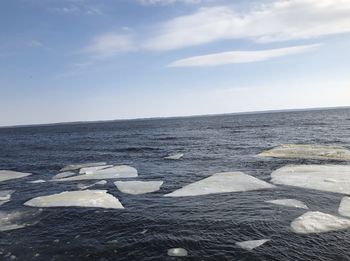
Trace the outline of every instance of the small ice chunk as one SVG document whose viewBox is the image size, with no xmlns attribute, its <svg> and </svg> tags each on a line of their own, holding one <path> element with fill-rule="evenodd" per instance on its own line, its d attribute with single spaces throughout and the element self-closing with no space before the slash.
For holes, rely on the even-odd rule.
<svg viewBox="0 0 350 261">
<path fill-rule="evenodd" d="M 164 181 L 118 181 L 114 183 L 121 192 L 135 195 L 148 193 L 158 191 L 162 185 Z"/>
<path fill-rule="evenodd" d="M 106 208 L 110 208 L 117 209 L 124 208 L 117 198 L 112 195 L 107 193 L 107 190 L 85 190 L 83 191 L 66 191 L 61 193 L 45 196 L 34 198 L 24 203 L 25 206 L 40 207 L 87 207 Z"/>
<path fill-rule="evenodd" d="M 11 195 L 16 191 L 14 190 L 1 190 L 0 193 L 0 200 L 9 200 L 11 199 Z"/>
<path fill-rule="evenodd" d="M 292 186 L 331 192 L 346 194 L 350 195 L 350 165 L 289 165 L 276 170 L 271 174 L 272 179 L 271 182 L 275 184 Z M 328 181 L 332 180 L 332 182 Z"/>
<path fill-rule="evenodd" d="M 10 201 L 11 200 L 0 200 L 0 206 Z"/>
<path fill-rule="evenodd" d="M 107 184 L 107 181 L 106 180 L 102 180 L 97 182 L 96 182 L 90 185 L 78 184 L 77 186 L 78 188 L 84 190 L 82 189 L 86 189 L 92 187 L 96 185 L 103 185 Z"/>
<path fill-rule="evenodd" d="M 121 165 L 119 166 L 115 166 L 111 168 L 104 169 L 95 171 L 93 174 L 85 174 L 61 179 L 57 179 L 54 181 L 75 181 L 84 180 L 105 179 L 111 179 L 126 178 L 130 178 L 137 177 L 137 171 L 135 168 L 125 165 Z"/>
<path fill-rule="evenodd" d="M 350 197 L 343 197 L 340 204 L 338 211 L 340 215 L 348 217 L 350 217 Z"/>
<path fill-rule="evenodd" d="M 348 219 L 342 218 L 328 214 L 316 211 L 314 212 L 310 211 L 295 219 L 291 224 L 292 230 L 296 233 L 303 234 L 320 233 L 325 232 L 336 231 L 345 229 L 350 228 L 350 220 Z"/>
<path fill-rule="evenodd" d="M 64 167 L 59 171 L 68 171 L 77 170 L 82 168 L 91 167 L 107 165 L 107 163 L 103 162 L 94 162 L 96 163 L 91 163 L 75 164 L 71 164 Z"/>
<path fill-rule="evenodd" d="M 274 186 L 266 182 L 241 172 L 226 172 L 222 173 L 218 173 L 211 176 L 202 180 L 195 182 L 164 196 L 171 197 L 194 196 L 201 195 L 222 193 L 235 192 L 242 192 L 256 190 L 273 188 Z"/>
<path fill-rule="evenodd" d="M 164 158 L 164 159 L 171 160 L 178 160 L 180 159 L 185 155 L 181 153 L 176 153 L 178 154 L 172 154 L 165 157 Z"/>
<path fill-rule="evenodd" d="M 68 177 L 73 176 L 77 173 L 71 172 L 61 172 L 63 173 L 59 173 L 52 177 L 52 179 L 59 179 Z"/>
<path fill-rule="evenodd" d="M 295 158 L 308 159 L 331 160 L 342 160 L 340 161 L 350 160 L 350 150 L 340 146 L 328 146 L 324 145 L 304 144 L 305 145 L 299 144 L 285 144 L 260 153 L 259 156 L 265 157 L 286 158 Z"/>
<path fill-rule="evenodd" d="M 82 168 L 80 169 L 79 174 L 93 174 L 95 171 L 104 169 L 109 168 L 114 166 L 112 165 L 105 165 L 103 166 L 88 167 Z"/>
<path fill-rule="evenodd" d="M 169 249 L 167 253 L 169 257 L 170 256 L 183 257 L 188 255 L 188 253 L 186 249 L 182 248 L 173 248 Z"/>
<path fill-rule="evenodd" d="M 36 184 L 37 183 L 44 183 L 47 181 L 40 179 L 39 180 L 29 181 L 28 183 Z"/>
<path fill-rule="evenodd" d="M 31 173 L 26 173 L 14 171 L 8 170 L 0 170 L 0 182 L 9 180 L 21 178 L 31 175 Z"/>
<path fill-rule="evenodd" d="M 304 203 L 298 200 L 294 199 L 279 199 L 275 200 L 269 200 L 265 202 L 270 203 L 274 204 L 291 207 L 304 209 L 308 209 L 307 205 Z"/>
<path fill-rule="evenodd" d="M 254 240 L 239 242 L 236 243 L 236 245 L 246 250 L 248 250 L 250 251 L 264 244 L 269 241 L 271 240 L 269 239 L 263 239 L 259 240 Z"/>
<path fill-rule="evenodd" d="M 42 212 L 40 211 L 27 210 L 24 210 L 20 211 L 0 211 L 0 231 L 7 231 L 21 228 L 32 225 L 38 222 L 39 221 L 35 218 Z"/>
</svg>

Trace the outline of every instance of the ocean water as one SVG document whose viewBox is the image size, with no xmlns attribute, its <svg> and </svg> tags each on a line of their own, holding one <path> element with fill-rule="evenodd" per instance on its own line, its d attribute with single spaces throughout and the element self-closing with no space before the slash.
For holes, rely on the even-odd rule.
<svg viewBox="0 0 350 261">
<path fill-rule="evenodd" d="M 130 195 L 119 192 L 111 180 L 107 185 L 96 187 L 106 189 L 124 204 L 125 210 L 111 210 L 80 208 L 45 208 L 37 218 L 37 224 L 22 229 L 0 232 L 0 260 L 165 260 L 321 260 L 350 260 L 350 230 L 312 235 L 297 235 L 290 230 L 290 224 L 293 219 L 303 214 L 305 210 L 272 205 L 263 201 L 279 198 L 293 198 L 303 201 L 313 210 L 336 214 L 342 195 L 338 194 L 283 186 L 268 190 L 178 198 L 162 197 L 167 193 L 218 172 L 229 171 L 241 171 L 268 182 L 271 172 L 287 164 L 350 164 L 350 162 L 259 158 L 257 154 L 274 146 L 286 143 L 341 145 L 350 149 L 350 109 L 323 110 L 196 117 L 186 118 L 158 119 L 5 128 L 0 128 L 0 168 L 34 173 L 29 177 L 0 183 L 0 190 L 16 189 L 10 202 L 0 206 L 0 210 L 30 209 L 23 206 L 24 202 L 34 197 L 69 190 L 76 190 L 77 183 L 91 184 L 96 181 L 29 184 L 27 181 L 52 178 L 66 164 L 103 161 L 113 164 L 126 164 L 136 167 L 139 172 L 139 180 L 163 180 L 164 184 L 159 192 L 142 195 Z M 235 246 L 237 241 L 270 238 L 269 242 L 250 252 Z M 185 258 L 167 257 L 167 250 L 174 247 L 187 248 L 189 255 Z M 163 160 L 167 153 L 184 152 L 184 159 L 176 161 Z"/>
</svg>

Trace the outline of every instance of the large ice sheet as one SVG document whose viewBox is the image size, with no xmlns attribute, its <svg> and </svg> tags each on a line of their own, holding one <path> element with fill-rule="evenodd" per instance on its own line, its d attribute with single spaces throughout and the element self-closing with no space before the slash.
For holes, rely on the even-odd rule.
<svg viewBox="0 0 350 261">
<path fill-rule="evenodd" d="M 8 170 L 0 170 L 0 182 L 9 180 L 21 178 L 31 175 L 31 173 L 26 173 L 14 171 Z"/>
<path fill-rule="evenodd" d="M 16 211 L 0 211 L 0 231 L 7 231 L 21 228 L 32 225 L 38 222 L 37 216 L 39 215 L 41 211 L 35 210 L 26 210 L 18 211 L 14 210 Z"/>
<path fill-rule="evenodd" d="M 88 167 L 82 168 L 79 170 L 79 174 L 93 174 L 95 171 L 104 169 L 109 168 L 114 166 L 112 165 L 105 165 L 103 166 Z"/>
<path fill-rule="evenodd" d="M 303 234 L 322 233 L 325 232 L 336 231 L 345 229 L 350 228 L 350 220 L 348 219 L 335 216 L 317 211 L 313 212 L 310 211 L 292 221 L 291 226 L 292 230 L 296 233 Z"/>
<path fill-rule="evenodd" d="M 348 217 L 350 217 L 350 197 L 343 197 L 340 204 L 338 211 L 340 215 Z"/>
<path fill-rule="evenodd" d="M 76 173 L 72 172 L 61 172 L 63 173 L 59 173 L 52 177 L 53 180 L 58 179 L 64 178 L 76 175 Z"/>
<path fill-rule="evenodd" d="M 104 162 L 93 162 L 95 163 L 91 163 L 75 164 L 71 164 L 64 167 L 59 171 L 68 171 L 77 170 L 83 168 L 89 167 L 102 166 L 108 164 Z"/>
<path fill-rule="evenodd" d="M 262 245 L 271 240 L 269 239 L 263 239 L 259 240 L 254 240 L 239 242 L 236 243 L 236 245 L 246 250 L 250 250 L 249 251 Z"/>
<path fill-rule="evenodd" d="M 276 184 L 293 186 L 305 188 L 338 193 L 349 194 L 350 196 L 350 165 L 289 165 L 278 169 L 271 174 L 272 179 L 272 183 Z"/>
<path fill-rule="evenodd" d="M 201 195 L 221 193 L 234 192 L 241 192 L 254 190 L 267 189 L 275 187 L 274 186 L 266 182 L 241 172 L 226 172 L 222 173 L 218 173 L 204 179 L 188 185 L 164 196 L 171 197 L 194 196 Z"/>
<path fill-rule="evenodd" d="M 180 159 L 185 155 L 181 153 L 175 153 L 177 154 L 172 154 L 165 157 L 164 158 L 164 159 L 171 160 L 178 160 Z"/>
<path fill-rule="evenodd" d="M 111 179 L 126 178 L 130 178 L 137 177 L 137 171 L 135 168 L 125 165 L 119 165 L 121 166 L 117 166 L 110 168 L 104 169 L 96 171 L 92 174 L 86 174 L 59 179 L 55 179 L 55 181 L 75 181 L 84 180 L 105 179 Z"/>
<path fill-rule="evenodd" d="M 121 192 L 135 195 L 148 193 L 158 191 L 162 185 L 164 181 L 118 181 L 114 183 Z"/>
<path fill-rule="evenodd" d="M 56 194 L 34 198 L 24 203 L 24 205 L 34 207 L 87 207 L 104 208 L 119 209 L 124 208 L 117 198 L 107 193 L 107 190 L 85 190 L 81 191 L 67 191 Z"/>
<path fill-rule="evenodd" d="M 343 147 L 337 146 L 315 145 L 309 144 L 311 145 L 291 144 L 285 144 L 263 152 L 258 155 L 265 157 L 288 158 L 294 158 L 315 159 L 326 160 L 330 159 L 335 160 L 350 160 L 350 150 Z"/>
<path fill-rule="evenodd" d="M 298 208 L 304 209 L 308 209 L 307 205 L 304 203 L 298 200 L 294 199 L 279 199 L 275 200 L 269 200 L 265 202 L 270 203 L 272 204 L 284 206 Z"/>
</svg>

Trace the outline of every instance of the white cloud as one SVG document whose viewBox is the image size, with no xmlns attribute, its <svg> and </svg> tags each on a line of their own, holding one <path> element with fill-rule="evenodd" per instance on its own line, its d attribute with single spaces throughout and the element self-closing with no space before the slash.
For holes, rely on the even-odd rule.
<svg viewBox="0 0 350 261">
<path fill-rule="evenodd" d="M 176 3 L 193 4 L 197 4 L 201 2 L 201 0 L 139 0 L 140 3 L 144 5 L 167 5 Z"/>
<path fill-rule="evenodd" d="M 304 45 L 282 48 L 265 50 L 253 51 L 238 51 L 224 52 L 206 55 L 198 56 L 191 57 L 175 61 L 168 65 L 170 67 L 196 67 L 215 66 L 228 64 L 241 63 L 247 63 L 263 61 L 275 58 L 280 57 L 306 52 L 314 49 L 321 45 L 315 44 L 313 45 Z"/>
<path fill-rule="evenodd" d="M 107 34 L 100 35 L 94 38 L 92 42 L 87 46 L 83 50 L 83 52 L 88 53 L 95 58 L 107 58 L 115 55 L 122 52 L 127 52 L 135 50 L 134 43 L 133 45 L 132 37 L 128 34 L 106 33 Z"/>
<path fill-rule="evenodd" d="M 203 44 L 226 39 L 252 39 L 258 42 L 270 42 L 312 38 L 329 35 L 350 32 L 350 0 L 280 0 L 267 4 L 261 4 L 252 8 L 248 11 L 241 11 L 229 6 L 222 6 L 201 8 L 196 12 L 192 14 L 175 18 L 160 25 L 158 32 L 144 44 L 144 48 L 154 50 L 167 50 Z"/>
</svg>

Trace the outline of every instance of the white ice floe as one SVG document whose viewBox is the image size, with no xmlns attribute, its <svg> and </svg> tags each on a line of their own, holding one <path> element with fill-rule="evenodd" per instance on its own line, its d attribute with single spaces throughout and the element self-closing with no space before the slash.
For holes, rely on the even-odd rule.
<svg viewBox="0 0 350 261">
<path fill-rule="evenodd" d="M 186 249 L 182 248 L 173 248 L 169 249 L 167 253 L 169 257 L 170 256 L 183 257 L 188 255 L 188 253 Z"/>
<path fill-rule="evenodd" d="M 272 204 L 284 206 L 298 208 L 304 209 L 308 209 L 307 205 L 304 203 L 298 200 L 294 199 L 279 199 L 275 200 L 269 200 L 265 202 L 270 203 Z"/>
<path fill-rule="evenodd" d="M 340 204 L 338 211 L 340 215 L 348 217 L 350 217 L 350 197 L 343 197 Z"/>
<path fill-rule="evenodd" d="M 7 231 L 21 228 L 32 225 L 38 222 L 37 216 L 42 212 L 39 210 L 34 211 L 32 210 L 23 210 L 21 211 L 0 211 L 0 231 Z"/>
<path fill-rule="evenodd" d="M 350 160 L 350 150 L 343 147 L 337 146 L 316 145 L 286 144 L 287 145 L 282 145 L 269 150 L 263 152 L 258 155 L 265 157 L 288 158 L 296 158 L 311 159 L 330 160 L 328 159 L 337 160 Z"/>
<path fill-rule="evenodd" d="M 96 171 L 92 174 L 84 174 L 76 176 L 65 178 L 59 179 L 55 179 L 55 181 L 75 181 L 84 180 L 105 179 L 111 179 L 126 178 L 130 178 L 137 177 L 137 171 L 135 168 L 125 165 L 121 165 L 119 166 L 115 166 L 111 168 L 104 169 Z"/>
<path fill-rule="evenodd" d="M 94 186 L 97 185 L 103 185 L 107 184 L 107 181 L 106 180 L 102 180 L 97 182 L 96 182 L 90 185 L 78 184 L 77 186 L 78 188 L 83 190 Z"/>
<path fill-rule="evenodd" d="M 63 173 L 59 173 L 52 177 L 53 180 L 58 179 L 64 178 L 76 175 L 76 173 L 72 172 L 61 172 Z"/>
<path fill-rule="evenodd" d="M 304 234 L 318 233 L 334 231 L 342 230 L 350 228 L 350 220 L 348 219 L 335 216 L 317 211 L 313 212 L 310 211 L 295 219 L 291 224 L 292 229 L 295 233 Z"/>
<path fill-rule="evenodd" d="M 39 180 L 29 181 L 28 183 L 36 184 L 39 183 L 44 183 L 47 181 L 40 179 Z"/>
<path fill-rule="evenodd" d="M 85 207 L 108 208 L 117 209 L 124 208 L 117 198 L 112 195 L 107 193 L 107 190 L 85 190 L 81 191 L 66 191 L 61 193 L 45 196 L 34 198 L 24 203 L 25 206 L 40 207 Z"/>
<path fill-rule="evenodd" d="M 172 154 L 165 157 L 164 158 L 164 159 L 171 160 L 178 160 L 180 159 L 185 155 L 181 153 L 176 153 L 178 154 Z"/>
<path fill-rule="evenodd" d="M 236 245 L 246 250 L 250 250 L 249 251 L 262 245 L 271 240 L 269 239 L 263 239 L 259 240 L 254 240 L 239 242 L 236 243 Z"/>
<path fill-rule="evenodd" d="M 241 172 L 226 172 L 222 173 L 218 173 L 204 179 L 188 185 L 164 196 L 171 197 L 194 196 L 201 195 L 221 193 L 234 192 L 241 192 L 254 190 L 267 189 L 275 187 L 274 186 L 266 182 Z"/>
<path fill-rule="evenodd" d="M 11 195 L 16 191 L 14 190 L 1 190 L 0 193 L 0 206 L 10 201 L 11 197 Z"/>
<path fill-rule="evenodd" d="M 278 169 L 271 174 L 272 179 L 271 182 L 275 184 L 286 185 L 305 188 L 337 193 L 350 194 L 350 165 L 289 165 Z"/>
<path fill-rule="evenodd" d="M 71 164 L 64 167 L 59 171 L 68 171 L 77 170 L 82 168 L 93 167 L 106 165 L 108 163 L 102 162 L 94 162 L 96 163 L 91 163 L 75 164 Z"/>
<path fill-rule="evenodd" d="M 88 167 L 82 168 L 80 169 L 79 174 L 92 174 L 99 170 L 105 169 L 108 168 L 113 167 L 113 165 L 105 165 L 103 166 Z"/>
<path fill-rule="evenodd" d="M 158 191 L 162 185 L 164 181 L 118 181 L 114 183 L 121 192 L 135 195 L 148 193 Z"/>
<path fill-rule="evenodd" d="M 0 182 L 3 181 L 5 181 L 15 179 L 26 177 L 32 174 L 30 173 L 26 173 L 14 171 L 8 170 L 0 170 Z"/>
</svg>

